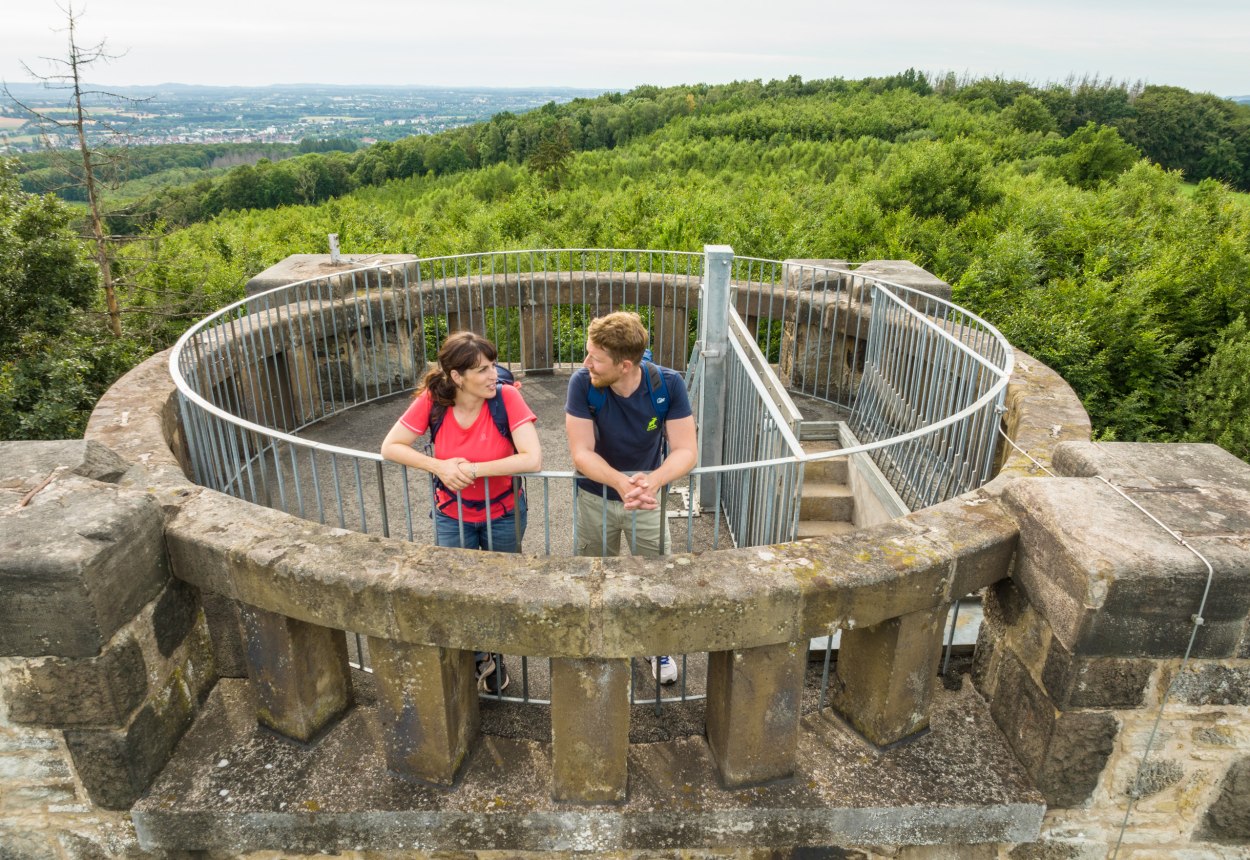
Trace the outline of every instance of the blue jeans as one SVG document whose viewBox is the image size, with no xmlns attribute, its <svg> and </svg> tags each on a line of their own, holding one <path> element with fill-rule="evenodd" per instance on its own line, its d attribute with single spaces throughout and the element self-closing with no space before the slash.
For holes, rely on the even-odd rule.
<svg viewBox="0 0 1250 860">
<path fill-rule="evenodd" d="M 519 553 L 527 524 L 527 506 L 525 493 L 517 493 L 515 508 L 506 514 L 486 522 L 464 522 L 463 527 L 454 514 L 458 511 L 454 502 L 446 508 L 453 515 L 448 515 L 439 510 L 434 513 L 436 544 L 440 546 L 483 550 L 490 549 L 497 552 Z"/>
</svg>

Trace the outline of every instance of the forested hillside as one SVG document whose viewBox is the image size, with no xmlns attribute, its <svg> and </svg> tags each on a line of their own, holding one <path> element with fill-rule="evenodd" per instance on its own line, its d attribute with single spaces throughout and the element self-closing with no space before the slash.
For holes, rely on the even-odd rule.
<svg viewBox="0 0 1250 860">
<path fill-rule="evenodd" d="M 1128 440 L 1212 439 L 1250 458 L 1250 339 L 1243 318 L 1250 306 L 1250 205 L 1232 187 L 1250 187 L 1250 108 L 1168 87 L 1131 88 L 1092 82 L 1043 89 L 999 80 L 937 83 L 910 72 L 889 79 L 751 82 L 715 87 L 650 89 L 559 106 L 350 153 L 313 154 L 241 168 L 149 199 L 149 227 L 161 240 L 129 243 L 120 255 L 128 338 L 140 351 L 164 347 L 195 317 L 240 295 L 247 278 L 290 253 L 322 251 L 327 233 L 337 232 L 345 253 L 399 252 L 428 255 L 526 247 L 624 247 L 696 250 L 706 243 L 730 243 L 739 254 L 763 257 L 907 258 L 955 285 L 956 299 L 998 325 L 1013 343 L 1060 371 L 1081 395 L 1101 437 Z M 42 388 L 21 372 L 31 356 L 1 343 L 0 428 L 8 438 L 66 433 L 64 426 L 22 418 L 58 385 L 54 374 Z"/>
</svg>

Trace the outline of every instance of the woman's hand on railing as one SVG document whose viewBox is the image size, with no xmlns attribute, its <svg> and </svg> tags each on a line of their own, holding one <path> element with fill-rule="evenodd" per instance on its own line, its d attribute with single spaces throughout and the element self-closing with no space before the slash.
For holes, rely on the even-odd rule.
<svg viewBox="0 0 1250 860">
<path fill-rule="evenodd" d="M 447 459 L 435 460 L 433 471 L 446 487 L 452 491 L 460 491 L 468 487 L 476 479 L 471 476 L 472 463 L 465 458 L 457 457 Z"/>
</svg>

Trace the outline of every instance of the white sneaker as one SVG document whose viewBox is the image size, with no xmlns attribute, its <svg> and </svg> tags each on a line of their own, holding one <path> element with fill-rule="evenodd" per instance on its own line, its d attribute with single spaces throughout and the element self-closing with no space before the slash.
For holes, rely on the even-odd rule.
<svg viewBox="0 0 1250 860">
<path fill-rule="evenodd" d="M 675 660 L 670 656 L 649 657 L 651 666 L 653 677 L 657 677 L 661 684 L 669 685 L 676 682 L 678 673 Z"/>
</svg>

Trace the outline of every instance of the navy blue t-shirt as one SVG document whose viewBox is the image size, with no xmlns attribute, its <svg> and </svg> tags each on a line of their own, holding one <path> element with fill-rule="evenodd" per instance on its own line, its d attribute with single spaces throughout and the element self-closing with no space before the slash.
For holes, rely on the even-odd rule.
<svg viewBox="0 0 1250 860">
<path fill-rule="evenodd" d="M 660 466 L 663 458 L 664 429 L 657 418 L 648 389 L 651 382 L 650 375 L 643 369 L 641 383 L 628 398 L 619 397 L 610 387 L 605 389 L 605 403 L 592 418 L 587 397 L 590 381 L 589 371 L 582 366 L 572 376 L 568 387 L 566 413 L 575 417 L 594 420 L 598 429 L 595 450 L 610 466 L 622 472 L 651 471 Z M 675 371 L 656 365 L 668 389 L 669 409 L 665 420 L 681 419 L 693 415 L 683 377 Z M 600 494 L 604 491 L 601 483 L 580 477 L 578 484 L 582 490 Z M 609 499 L 620 500 L 619 494 L 609 486 L 606 494 Z"/>
</svg>

